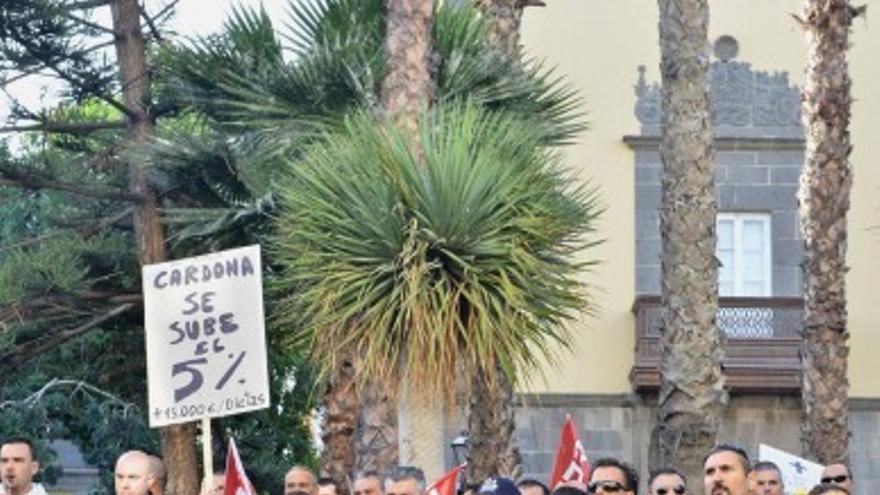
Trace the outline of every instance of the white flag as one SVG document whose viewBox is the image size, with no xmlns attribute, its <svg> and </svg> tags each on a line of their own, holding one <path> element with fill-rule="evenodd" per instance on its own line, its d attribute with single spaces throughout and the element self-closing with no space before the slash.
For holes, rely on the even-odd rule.
<svg viewBox="0 0 880 495">
<path fill-rule="evenodd" d="M 764 444 L 759 444 L 759 460 L 764 461 L 770 461 L 774 463 L 780 468 L 786 495 L 804 495 L 819 482 L 824 466 Z"/>
</svg>

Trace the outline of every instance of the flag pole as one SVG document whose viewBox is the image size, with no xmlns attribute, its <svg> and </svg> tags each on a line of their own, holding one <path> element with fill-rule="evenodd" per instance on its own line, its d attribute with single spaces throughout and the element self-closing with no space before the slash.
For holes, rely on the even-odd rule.
<svg viewBox="0 0 880 495">
<path fill-rule="evenodd" d="M 211 418 L 201 418 L 202 442 L 202 449 L 204 473 L 203 482 L 203 490 L 210 490 L 213 484 L 213 470 L 212 443 Z"/>
</svg>

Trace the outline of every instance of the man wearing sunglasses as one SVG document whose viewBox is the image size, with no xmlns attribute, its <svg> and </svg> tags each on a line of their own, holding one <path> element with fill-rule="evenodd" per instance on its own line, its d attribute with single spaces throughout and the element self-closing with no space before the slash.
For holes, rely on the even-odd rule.
<svg viewBox="0 0 880 495">
<path fill-rule="evenodd" d="M 752 476 L 754 485 L 753 490 L 754 495 L 783 495 L 784 491 L 784 484 L 780 469 L 775 463 L 768 461 L 762 461 L 757 463 L 753 467 L 753 474 Z"/>
<path fill-rule="evenodd" d="M 593 495 L 637 495 L 639 479 L 637 473 L 633 467 L 614 458 L 600 458 L 593 464 L 590 481 L 587 487 L 588 494 Z"/>
<path fill-rule="evenodd" d="M 652 472 L 648 485 L 650 491 L 650 495 L 685 495 L 687 492 L 685 476 L 679 471 L 673 468 L 664 468 Z"/>
<path fill-rule="evenodd" d="M 844 488 L 850 493 L 854 493 L 853 481 L 850 469 L 847 465 L 839 463 L 827 465 L 822 472 L 820 480 L 822 484 L 833 484 Z"/>
<path fill-rule="evenodd" d="M 749 495 L 749 475 L 751 468 L 747 453 L 741 448 L 733 445 L 723 444 L 715 446 L 704 459 L 704 485 L 705 495 Z"/>
</svg>

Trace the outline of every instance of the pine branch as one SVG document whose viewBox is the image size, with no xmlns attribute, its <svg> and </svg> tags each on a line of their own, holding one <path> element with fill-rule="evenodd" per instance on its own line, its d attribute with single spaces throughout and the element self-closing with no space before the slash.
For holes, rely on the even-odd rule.
<svg viewBox="0 0 880 495">
<path fill-rule="evenodd" d="M 47 316 L 54 315 L 70 317 L 71 308 L 99 304 L 142 304 L 143 298 L 141 293 L 124 293 L 85 289 L 59 294 L 34 297 L 25 300 L 7 304 L 0 309 L 0 323 L 5 323 L 11 321 L 23 321 L 33 314 L 39 313 L 41 321 L 45 320 Z"/>
<path fill-rule="evenodd" d="M 74 228 L 85 240 L 95 235 L 102 230 L 130 216 L 134 211 L 136 207 L 128 207 L 119 214 L 105 218 L 96 223 L 84 226 Z M 19 242 L 0 247 L 0 252 L 18 248 L 25 247 L 41 243 L 48 239 L 68 233 L 65 231 L 60 231 L 36 237 Z"/>
<path fill-rule="evenodd" d="M 6 86 L 15 82 L 19 80 L 30 76 L 38 73 L 44 69 L 43 65 L 26 70 L 20 72 L 22 73 L 0 80 L 0 86 Z"/>
<path fill-rule="evenodd" d="M 19 126 L 14 126 L 0 127 L 0 134 L 14 132 L 18 132 L 37 131 L 49 133 L 84 134 L 99 130 L 110 129 L 122 129 L 128 124 L 124 121 L 104 121 L 102 122 L 43 122 L 38 124 Z"/>
<path fill-rule="evenodd" d="M 12 67 L 6 70 L 17 70 L 22 73 L 4 79 L 0 79 L 0 87 L 5 87 L 17 81 L 39 73 L 49 68 L 44 63 L 35 67 L 22 71 L 18 68 Z M 82 56 L 114 45 L 113 39 L 108 41 L 96 44 L 79 52 Z M 58 75 L 43 75 L 47 77 L 61 78 Z M 62 60 L 65 58 L 60 56 L 58 60 Z"/>
<path fill-rule="evenodd" d="M 82 0 L 69 3 L 65 7 L 71 10 L 83 10 L 109 5 L 113 0 Z"/>
<path fill-rule="evenodd" d="M 79 326 L 61 331 L 26 343 L 19 346 L 14 350 L 0 356 L 0 376 L 6 376 L 12 371 L 40 355 L 54 349 L 73 338 L 84 334 L 104 323 L 136 307 L 135 303 L 127 303 L 115 307 L 109 311 L 93 318 Z"/>
<path fill-rule="evenodd" d="M 101 32 L 115 36 L 115 32 L 111 29 L 107 27 L 76 16 L 69 13 L 62 14 L 67 19 L 83 25 Z"/>
<path fill-rule="evenodd" d="M 173 0 L 155 15 L 150 18 L 151 23 L 156 21 L 167 14 L 169 14 L 179 1 L 180 0 Z"/>
<path fill-rule="evenodd" d="M 158 41 L 162 41 L 163 39 L 153 19 L 147 14 L 143 0 L 139 5 L 140 16 L 143 18 L 150 30 L 154 38 Z"/>
<path fill-rule="evenodd" d="M 114 188 L 104 187 L 91 187 L 80 184 L 61 181 L 48 177 L 41 176 L 31 173 L 25 174 L 11 169 L 4 165 L 0 165 L 0 186 L 8 186 L 29 189 L 50 189 L 68 192 L 89 198 L 133 202 L 140 203 L 144 201 L 143 196 Z"/>
<path fill-rule="evenodd" d="M 54 61 L 47 59 L 40 59 L 39 50 L 35 50 L 30 40 L 21 37 L 14 31 L 10 31 L 9 35 L 15 41 L 22 46 L 35 57 L 42 60 L 45 67 L 51 70 L 62 79 L 74 86 L 78 87 L 82 87 L 82 82 L 72 75 L 67 73 L 57 65 Z M 117 109 L 131 119 L 138 119 L 138 113 L 131 109 L 121 102 L 109 95 L 99 93 L 94 96 L 105 102 Z"/>
<path fill-rule="evenodd" d="M 86 382 L 78 380 L 70 380 L 53 378 L 37 391 L 20 401 L 8 400 L 0 403 L 0 410 L 15 404 L 20 403 L 30 406 L 34 405 L 41 401 L 47 392 L 58 387 L 69 386 L 74 388 L 71 395 L 81 392 L 97 394 L 127 409 L 131 407 L 137 407 L 135 404 L 128 402 L 111 393 L 101 389 Z"/>
</svg>

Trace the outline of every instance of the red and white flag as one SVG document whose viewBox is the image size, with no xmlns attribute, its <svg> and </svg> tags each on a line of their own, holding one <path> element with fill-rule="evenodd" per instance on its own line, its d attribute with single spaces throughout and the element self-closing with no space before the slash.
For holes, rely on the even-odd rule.
<svg viewBox="0 0 880 495">
<path fill-rule="evenodd" d="M 586 485 L 589 481 L 591 467 L 585 451 L 576 431 L 574 424 L 568 414 L 562 429 L 561 436 L 550 484 L 550 489 L 555 490 L 560 484 L 572 482 Z"/>
<path fill-rule="evenodd" d="M 464 465 L 463 464 L 456 467 L 429 486 L 425 491 L 426 495 L 456 495 L 457 491 L 457 478 Z"/>
<path fill-rule="evenodd" d="M 224 495 L 255 495 L 252 488 L 252 485 L 248 479 L 238 453 L 233 439 L 230 437 L 226 465 Z"/>
</svg>

